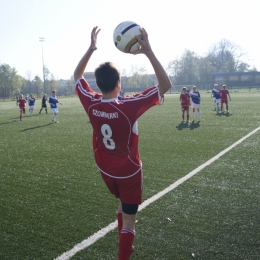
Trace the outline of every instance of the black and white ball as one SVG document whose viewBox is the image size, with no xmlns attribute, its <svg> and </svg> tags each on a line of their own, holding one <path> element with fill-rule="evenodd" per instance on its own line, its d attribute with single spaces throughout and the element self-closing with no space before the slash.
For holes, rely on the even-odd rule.
<svg viewBox="0 0 260 260">
<path fill-rule="evenodd" d="M 125 53 L 130 53 L 134 51 L 136 51 L 140 48 L 140 44 L 139 43 L 134 36 L 138 35 L 141 39 L 142 37 L 140 30 L 141 26 L 134 22 L 130 21 L 124 21 L 117 26 L 114 31 L 113 37 L 115 46 L 117 47 L 117 49 Z"/>
</svg>

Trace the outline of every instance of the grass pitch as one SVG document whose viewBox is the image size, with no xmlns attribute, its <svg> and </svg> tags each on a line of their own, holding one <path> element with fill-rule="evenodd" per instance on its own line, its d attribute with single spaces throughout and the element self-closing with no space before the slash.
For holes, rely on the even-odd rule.
<svg viewBox="0 0 260 260">
<path fill-rule="evenodd" d="M 19 121 L 19 111 L 14 102 L 0 102 L 0 129 L 1 133 L 0 146 L 0 174 L 1 188 L 0 213 L 1 217 L 0 228 L 0 259 L 53 259 L 117 219 L 115 213 L 118 202 L 108 191 L 101 178 L 94 162 L 92 147 L 92 128 L 78 98 L 60 98 L 64 105 L 59 107 L 59 124 L 51 124 L 51 114 L 38 114 L 41 102 L 37 99 L 33 117 L 26 114 L 22 122 Z M 252 260 L 260 258 L 260 208 L 259 204 L 260 164 L 260 132 L 257 132 L 181 185 L 138 213 L 136 229 L 135 251 L 130 259 L 237 259 L 248 259 Z M 182 124 L 179 95 L 166 95 L 164 105 L 153 107 L 139 119 L 139 146 L 143 163 L 144 183 L 143 201 L 154 195 L 207 161 L 255 129 L 260 126 L 260 117 L 258 113 L 260 93 L 231 93 L 230 114 L 213 112 L 213 102 L 209 93 L 202 93 L 202 120 Z M 117 230 L 113 230 L 90 247 L 77 253 L 72 259 L 117 259 Z"/>
</svg>

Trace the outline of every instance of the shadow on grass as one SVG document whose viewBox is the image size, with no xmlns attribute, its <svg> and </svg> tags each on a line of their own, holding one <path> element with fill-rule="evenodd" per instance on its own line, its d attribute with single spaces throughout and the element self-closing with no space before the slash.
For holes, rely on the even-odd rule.
<svg viewBox="0 0 260 260">
<path fill-rule="evenodd" d="M 51 125 L 53 125 L 53 123 L 49 123 L 44 125 L 32 127 L 31 128 L 27 128 L 23 130 L 19 131 L 22 132 L 35 129 L 45 127 Z"/>
<path fill-rule="evenodd" d="M 219 116 L 223 116 L 228 117 L 233 115 L 228 112 L 219 112 L 214 115 Z"/>
<path fill-rule="evenodd" d="M 20 121 L 20 120 L 16 118 L 17 119 L 12 121 L 1 123 L 0 124 L 1 125 L 3 125 L 13 123 L 19 121 Z"/>
<path fill-rule="evenodd" d="M 196 121 L 195 123 L 194 119 L 191 123 L 186 121 L 183 121 L 178 125 L 176 127 L 178 130 L 182 130 L 186 128 L 187 129 L 194 130 L 196 128 L 200 127 L 200 121 Z"/>
</svg>

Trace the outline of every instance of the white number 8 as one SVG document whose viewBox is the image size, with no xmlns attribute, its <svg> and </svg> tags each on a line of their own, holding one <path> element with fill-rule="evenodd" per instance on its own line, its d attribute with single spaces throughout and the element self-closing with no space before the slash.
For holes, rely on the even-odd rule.
<svg viewBox="0 0 260 260">
<path fill-rule="evenodd" d="M 103 137 L 103 142 L 106 148 L 111 150 L 115 149 L 115 143 L 113 139 L 111 139 L 112 134 L 112 130 L 108 124 L 103 124 L 101 128 L 101 132 L 104 138 Z"/>
</svg>

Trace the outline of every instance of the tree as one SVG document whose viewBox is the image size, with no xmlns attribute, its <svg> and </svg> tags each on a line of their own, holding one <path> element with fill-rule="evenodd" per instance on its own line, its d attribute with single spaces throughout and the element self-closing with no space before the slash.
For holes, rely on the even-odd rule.
<svg viewBox="0 0 260 260">
<path fill-rule="evenodd" d="M 22 81 L 22 77 L 18 75 L 17 76 L 17 71 L 13 68 L 6 64 L 2 64 L 0 67 L 0 96 L 4 98 L 8 98 L 17 94 L 20 93 L 21 86 L 23 82 Z"/>
<path fill-rule="evenodd" d="M 236 45 L 225 39 L 223 39 L 212 47 L 211 48 L 207 56 L 210 61 L 211 65 L 214 69 L 214 72 L 232 72 L 243 71 L 247 70 L 250 66 L 242 61 L 242 59 L 245 54 L 242 52 L 240 47 Z"/>
</svg>

